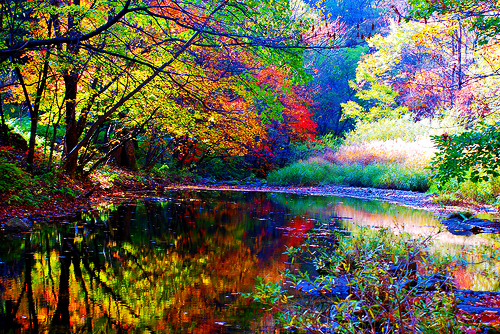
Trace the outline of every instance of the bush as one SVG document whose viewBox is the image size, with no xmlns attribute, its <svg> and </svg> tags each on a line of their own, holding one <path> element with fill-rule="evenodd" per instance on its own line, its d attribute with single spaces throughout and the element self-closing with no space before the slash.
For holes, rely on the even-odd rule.
<svg viewBox="0 0 500 334">
<path fill-rule="evenodd" d="M 341 146 L 344 141 L 344 139 L 342 137 L 338 136 L 333 133 L 329 133 L 321 137 L 320 140 L 325 146 L 331 149 L 335 149 L 334 150 Z"/>
<path fill-rule="evenodd" d="M 434 258 L 425 252 L 430 238 L 412 239 L 408 233 L 393 234 L 388 229 L 372 230 L 365 228 L 355 235 L 345 235 L 340 232 L 317 228 L 310 236 L 305 244 L 298 248 L 288 248 L 288 263 L 308 263 L 315 266 L 316 271 L 288 270 L 282 273 L 282 281 L 297 289 L 287 291 L 278 285 L 258 280 L 255 292 L 249 296 L 275 311 L 277 320 L 286 326 L 307 329 L 312 332 L 359 333 L 378 333 L 425 332 L 432 327 L 432 333 L 461 333 L 465 326 L 455 313 L 455 298 L 453 294 L 446 292 L 451 283 L 442 273 L 450 269 L 451 260 Z M 333 282 L 343 282 L 348 291 L 345 298 L 329 293 Z M 312 286 L 316 293 L 304 293 L 296 290 L 300 288 L 310 291 Z M 425 291 L 429 284 L 436 286 L 434 291 Z M 443 280 L 437 286 L 432 283 L 437 277 Z"/>
<path fill-rule="evenodd" d="M 450 179 L 447 183 L 438 188 L 436 184 L 432 186 L 431 191 L 438 194 L 436 200 L 445 204 L 454 205 L 469 202 L 480 204 L 490 204 L 496 207 L 500 207 L 500 177 L 491 177 L 485 181 L 473 182 L 470 178 L 470 170 L 465 179 L 460 182 L 455 178 Z"/>
<path fill-rule="evenodd" d="M 198 175 L 202 177 L 209 178 L 217 180 L 233 180 L 235 179 L 240 180 L 245 178 L 251 175 L 251 172 L 248 166 L 243 157 L 230 157 L 222 159 L 219 158 L 209 159 L 197 164 L 195 170 Z"/>
<path fill-rule="evenodd" d="M 24 177 L 24 173 L 16 164 L 10 163 L 0 160 L 0 192 L 6 192 L 11 190 L 20 189 L 25 185 Z"/>
</svg>

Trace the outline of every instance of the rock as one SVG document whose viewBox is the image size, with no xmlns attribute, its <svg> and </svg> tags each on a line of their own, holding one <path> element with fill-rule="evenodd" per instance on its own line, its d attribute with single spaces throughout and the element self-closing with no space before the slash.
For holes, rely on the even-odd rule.
<svg viewBox="0 0 500 334">
<path fill-rule="evenodd" d="M 7 144 L 15 148 L 23 151 L 27 151 L 28 149 L 28 144 L 26 140 L 20 134 L 12 132 L 8 132 L 8 137 Z"/>
<path fill-rule="evenodd" d="M 500 224 L 486 219 L 472 218 L 470 219 L 452 218 L 441 220 L 441 224 L 445 225 L 450 233 L 457 235 L 471 235 L 481 233 L 500 233 Z"/>
<path fill-rule="evenodd" d="M 17 217 L 15 217 L 10 219 L 3 224 L 2 223 L 2 228 L 3 230 L 11 232 L 16 231 L 25 231 L 29 230 L 31 226 L 26 218 L 21 219 Z"/>
<path fill-rule="evenodd" d="M 422 292 L 427 291 L 437 291 L 435 290 L 449 291 L 454 289 L 453 283 L 450 277 L 442 274 L 433 274 L 435 275 L 422 276 L 418 277 L 416 286 L 415 287 L 417 290 Z"/>
<path fill-rule="evenodd" d="M 491 321 L 495 322 L 500 316 L 500 309 L 498 301 L 500 300 L 500 292 L 486 291 L 457 290 L 454 291 L 457 303 L 456 308 L 462 311 L 481 318 L 483 330 L 481 333 L 500 333 L 500 329 L 496 326 L 491 324 Z M 483 319 L 482 315 L 487 316 Z"/>
<path fill-rule="evenodd" d="M 328 276 L 320 276 L 313 281 L 303 280 L 298 282 L 294 288 L 302 292 L 313 296 L 317 296 L 334 297 L 339 299 L 343 299 L 347 298 L 350 293 L 350 288 L 348 285 L 348 280 L 344 277 L 335 278 Z"/>
<path fill-rule="evenodd" d="M 412 276 L 416 274 L 417 272 L 417 263 L 413 261 L 410 262 L 406 261 L 402 261 L 393 265 L 389 270 L 389 272 L 392 276 L 400 278 Z"/>
</svg>

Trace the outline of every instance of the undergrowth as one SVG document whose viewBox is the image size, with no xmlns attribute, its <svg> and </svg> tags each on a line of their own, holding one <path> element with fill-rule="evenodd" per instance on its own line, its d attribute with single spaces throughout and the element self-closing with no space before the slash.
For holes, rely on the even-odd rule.
<svg viewBox="0 0 500 334">
<path fill-rule="evenodd" d="M 438 189 L 437 185 L 432 185 L 430 192 L 436 193 L 435 200 L 443 204 L 454 205 L 459 205 L 468 203 L 477 205 L 488 204 L 498 208 L 500 205 L 500 177 L 493 177 L 486 181 L 472 182 L 469 178 L 459 183 L 456 178 L 453 179 L 443 185 Z"/>
<path fill-rule="evenodd" d="M 307 161 L 300 161 L 292 164 L 282 169 L 273 171 L 268 175 L 267 180 L 268 184 L 281 186 L 288 185 L 314 186 L 319 185 L 339 185 L 363 187 L 370 187 L 392 189 L 411 190 L 425 192 L 429 187 L 429 172 L 423 168 L 414 168 L 395 163 L 387 162 L 379 162 L 365 165 L 358 163 L 337 164 L 329 162 L 320 158 L 314 158 Z"/>
<path fill-rule="evenodd" d="M 451 268 L 452 260 L 457 264 L 459 259 L 438 259 L 427 253 L 429 238 L 413 238 L 407 233 L 393 234 L 388 229 L 372 230 L 365 227 L 359 234 L 349 235 L 318 226 L 302 247 L 288 249 L 289 263 L 309 263 L 315 266 L 316 271 L 289 268 L 282 273 L 282 284 L 268 283 L 263 279 L 258 279 L 255 292 L 247 295 L 276 313 L 275 317 L 284 327 L 306 329 L 311 332 L 319 333 L 461 333 L 472 328 L 455 311 L 455 298 L 452 285 L 446 273 Z M 346 288 L 346 293 L 334 292 L 342 290 L 339 286 Z"/>
</svg>

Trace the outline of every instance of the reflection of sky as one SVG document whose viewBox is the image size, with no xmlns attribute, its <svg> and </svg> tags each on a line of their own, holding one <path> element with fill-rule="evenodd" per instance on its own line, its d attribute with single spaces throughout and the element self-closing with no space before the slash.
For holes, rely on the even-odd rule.
<svg viewBox="0 0 500 334">
<path fill-rule="evenodd" d="M 293 213 L 305 212 L 323 222 L 331 222 L 334 217 L 341 217 L 339 227 L 354 232 L 359 230 L 359 226 L 374 228 L 388 228 L 395 233 L 405 232 L 415 236 L 432 237 L 433 242 L 429 248 L 429 254 L 440 257 L 457 257 L 462 256 L 469 264 L 465 270 L 458 270 L 455 281 L 458 288 L 474 290 L 500 291 L 500 261 L 485 259 L 477 249 L 498 249 L 500 245 L 500 236 L 493 234 L 482 234 L 466 236 L 455 235 L 447 231 L 439 222 L 439 218 L 431 212 L 390 204 L 386 202 L 351 198 L 308 196 L 300 196 L 288 194 L 273 197 L 273 199 L 290 208 Z M 482 216 L 487 219 L 492 217 Z"/>
</svg>

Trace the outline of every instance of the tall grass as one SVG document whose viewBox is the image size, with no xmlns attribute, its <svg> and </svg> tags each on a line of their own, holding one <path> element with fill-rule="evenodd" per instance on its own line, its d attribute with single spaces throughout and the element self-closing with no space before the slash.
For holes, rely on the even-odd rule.
<svg viewBox="0 0 500 334">
<path fill-rule="evenodd" d="M 437 193 L 436 200 L 444 204 L 455 205 L 459 205 L 468 203 L 475 204 L 489 204 L 495 207 L 500 207 L 500 177 L 491 178 L 487 181 L 482 181 L 474 184 L 469 178 L 463 182 L 459 182 L 455 179 L 452 180 L 439 189 L 434 184 L 429 191 Z"/>
<path fill-rule="evenodd" d="M 335 164 L 319 158 L 315 158 L 305 161 L 300 161 L 292 164 L 282 169 L 273 171 L 268 175 L 267 180 L 268 184 L 273 185 L 299 185 L 304 186 L 327 185 L 339 185 L 363 187 L 369 187 L 406 190 L 425 191 L 429 188 L 429 173 L 424 169 L 414 169 L 403 166 L 396 163 L 377 163 L 365 165 L 358 163 Z"/>
<path fill-rule="evenodd" d="M 428 137 L 432 135 L 441 135 L 444 131 L 449 134 L 463 132 L 463 126 L 457 124 L 457 120 L 451 117 L 445 118 L 441 120 L 437 119 L 433 120 L 425 119 L 415 122 L 411 120 L 409 116 L 405 116 L 395 119 L 381 119 L 374 122 L 357 122 L 355 130 L 345 134 L 345 144 L 348 145 L 355 143 L 363 143 L 377 141 L 400 140 L 408 142 L 418 141 L 419 139 Z"/>
<path fill-rule="evenodd" d="M 435 152 L 433 145 L 429 138 L 422 138 L 418 140 L 410 142 L 399 139 L 395 140 L 379 141 L 355 143 L 340 146 L 336 152 L 330 151 L 325 152 L 322 157 L 329 162 L 337 164 L 360 164 L 365 165 L 380 163 L 388 163 L 399 164 L 408 167 L 422 168 L 427 166 Z"/>
<path fill-rule="evenodd" d="M 320 185 L 331 184 L 351 186 L 384 188 L 423 191 L 429 190 L 430 182 L 430 173 L 426 168 L 435 152 L 434 146 L 430 140 L 429 134 L 444 130 L 433 129 L 428 121 L 413 122 L 408 118 L 401 119 L 387 119 L 367 124 L 363 123 L 359 124 L 356 130 L 347 134 L 346 138 L 342 145 L 331 145 L 333 149 L 327 149 L 322 155 L 303 161 L 299 161 L 280 170 L 274 171 L 269 174 L 267 180 L 269 184 L 280 185 Z"/>
</svg>

